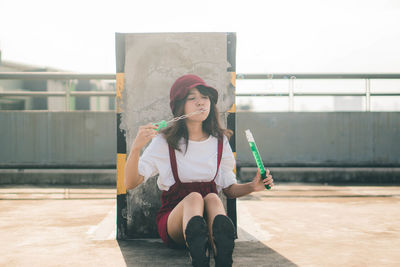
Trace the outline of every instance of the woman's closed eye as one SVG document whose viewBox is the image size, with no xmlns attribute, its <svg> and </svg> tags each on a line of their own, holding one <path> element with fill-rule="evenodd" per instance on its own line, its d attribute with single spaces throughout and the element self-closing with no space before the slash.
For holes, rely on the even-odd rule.
<svg viewBox="0 0 400 267">
<path fill-rule="evenodd" d="M 188 97 L 187 100 L 190 101 L 196 100 L 196 97 Z M 208 99 L 208 96 L 201 96 L 201 99 Z M 200 97 L 199 98 L 200 100 Z"/>
</svg>

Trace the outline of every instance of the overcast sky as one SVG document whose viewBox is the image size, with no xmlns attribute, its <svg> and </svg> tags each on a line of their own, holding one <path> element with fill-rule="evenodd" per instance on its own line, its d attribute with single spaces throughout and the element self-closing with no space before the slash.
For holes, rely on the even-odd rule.
<svg viewBox="0 0 400 267">
<path fill-rule="evenodd" d="M 185 0 L 96 1 L 82 0 L 57 1 L 51 0 L 0 0 L 0 45 L 3 60 L 58 68 L 71 71 L 110 73 L 115 72 L 115 32 L 236 32 L 238 41 L 237 50 L 237 73 L 320 72 L 383 72 L 400 73 L 400 0 L 337 0 L 333 1 L 299 0 L 254 1 L 210 0 L 193 1 Z"/>
</svg>

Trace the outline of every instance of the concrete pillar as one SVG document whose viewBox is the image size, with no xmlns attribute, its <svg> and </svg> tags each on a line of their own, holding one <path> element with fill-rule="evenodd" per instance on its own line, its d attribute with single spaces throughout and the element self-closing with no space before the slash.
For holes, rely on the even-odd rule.
<svg viewBox="0 0 400 267">
<path fill-rule="evenodd" d="M 117 237 L 120 239 L 158 236 L 155 220 L 156 214 L 160 206 L 160 191 L 156 184 L 157 177 L 153 177 L 137 188 L 127 192 L 123 185 L 123 166 L 139 126 L 147 123 L 171 119 L 172 115 L 169 105 L 169 91 L 172 84 L 178 77 L 189 73 L 199 75 L 210 85 L 216 88 L 219 92 L 218 108 L 221 113 L 221 121 L 225 128 L 229 111 L 232 107 L 235 99 L 234 89 L 236 36 L 232 33 L 154 33 L 150 34 L 116 34 L 117 68 L 117 94 L 118 148 L 119 165 L 117 162 L 118 215 L 117 222 L 118 226 Z"/>
</svg>

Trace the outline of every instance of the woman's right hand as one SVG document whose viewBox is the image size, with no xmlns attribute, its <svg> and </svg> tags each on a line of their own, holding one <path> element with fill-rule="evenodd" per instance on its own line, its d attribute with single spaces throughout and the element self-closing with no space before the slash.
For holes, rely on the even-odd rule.
<svg viewBox="0 0 400 267">
<path fill-rule="evenodd" d="M 137 134 L 132 146 L 132 150 L 141 150 L 151 139 L 155 137 L 158 133 L 155 129 L 156 129 L 159 127 L 150 123 L 149 123 L 149 124 L 141 126 L 140 126 Z"/>
</svg>

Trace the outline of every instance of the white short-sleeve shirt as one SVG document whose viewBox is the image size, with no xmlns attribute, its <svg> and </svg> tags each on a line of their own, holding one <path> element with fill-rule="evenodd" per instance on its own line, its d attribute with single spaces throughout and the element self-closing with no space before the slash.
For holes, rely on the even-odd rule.
<svg viewBox="0 0 400 267">
<path fill-rule="evenodd" d="M 209 138 L 203 141 L 193 141 L 189 140 L 188 148 L 185 154 L 185 146 L 183 138 L 179 144 L 182 152 L 175 151 L 177 164 L 178 174 L 180 181 L 184 183 L 191 182 L 207 182 L 212 180 L 216 173 L 217 167 L 218 139 L 210 135 Z M 168 191 L 175 182 L 172 172 L 169 156 L 168 144 L 162 133 L 156 136 L 145 150 L 139 160 L 138 169 L 139 174 L 143 176 L 145 181 L 158 173 L 159 175 L 157 182 L 159 189 Z M 218 192 L 237 182 L 236 176 L 233 172 L 235 161 L 230 145 L 226 136 L 224 136 L 222 157 L 218 173 L 215 179 Z"/>
</svg>

